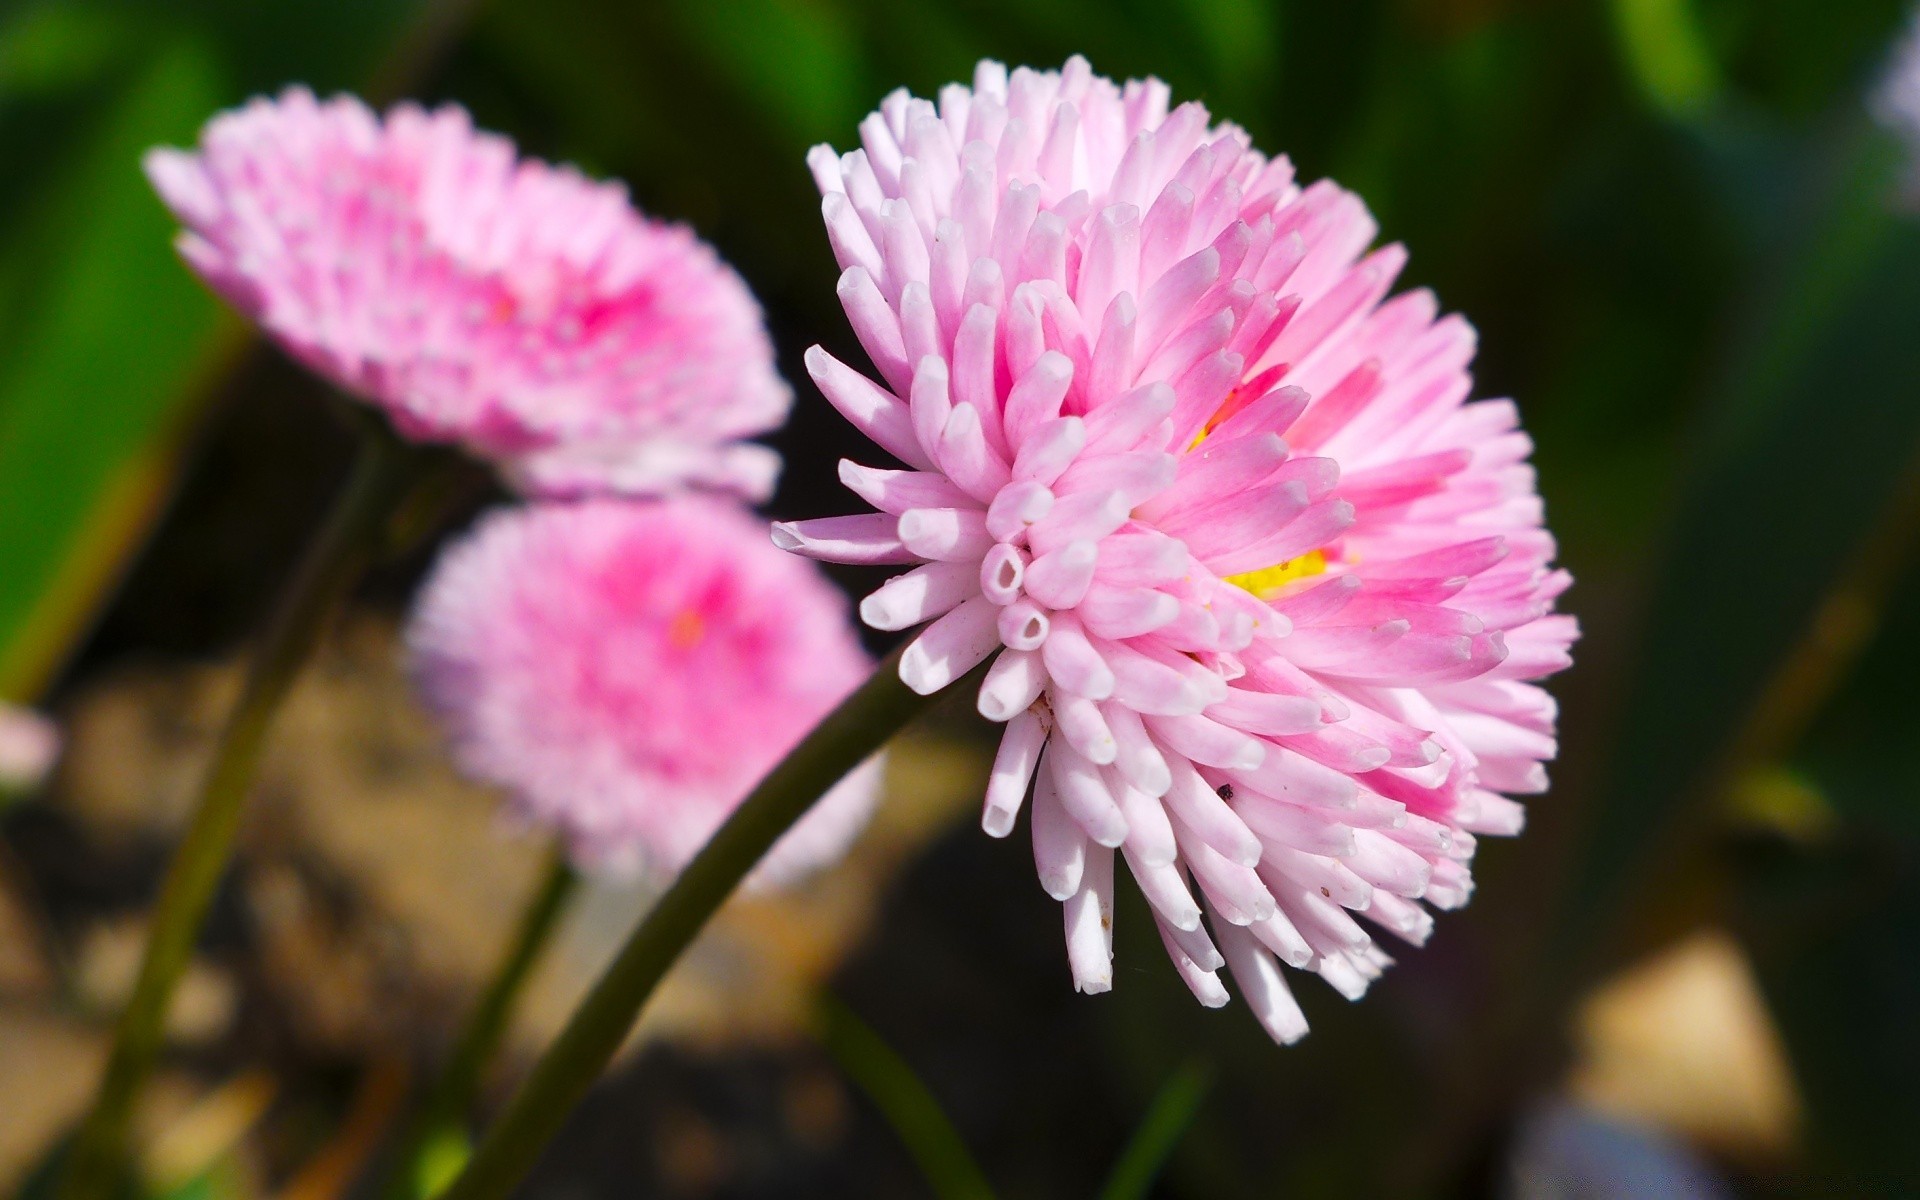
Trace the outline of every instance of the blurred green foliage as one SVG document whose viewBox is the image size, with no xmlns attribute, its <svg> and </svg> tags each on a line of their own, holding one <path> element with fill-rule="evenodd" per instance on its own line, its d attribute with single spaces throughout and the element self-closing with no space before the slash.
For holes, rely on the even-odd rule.
<svg viewBox="0 0 1920 1200">
<path fill-rule="evenodd" d="M 151 145 L 189 143 L 209 113 L 288 79 L 309 79 L 321 87 L 362 86 L 415 14 L 409 0 L 348 5 L 203 3 L 152 4 L 43 0 L 10 7 L 0 18 L 0 151 L 13 166 L 0 181 L 0 562 L 0 698 L 35 698 L 68 655 L 167 495 L 189 432 L 194 403 L 235 356 L 244 332 L 180 266 L 171 251 L 172 224 L 140 174 L 139 157 Z"/>
<path fill-rule="evenodd" d="M 1195 1059 L 1178 1068 L 1159 1090 L 1102 1188 L 1100 1200 L 1145 1200 L 1164 1166 L 1197 1117 L 1211 1085 L 1211 1069 Z"/>
<path fill-rule="evenodd" d="M 941 1200 L 993 1200 L 994 1191 L 960 1135 L 920 1077 L 900 1054 L 846 1005 L 827 994 L 817 1004 L 818 1035 L 830 1056 L 870 1099 L 904 1143 Z"/>
<path fill-rule="evenodd" d="M 851 146 L 859 118 L 893 86 L 928 93 L 986 56 L 1047 65 L 1079 51 L 1109 75 L 1156 73 L 1300 164 L 1360 190 L 1412 259 L 1405 283 L 1430 286 L 1480 328 L 1482 392 L 1520 399 L 1587 637 L 1564 681 L 1566 756 L 1524 840 L 1482 849 L 1480 898 L 1354 1010 L 1299 982 L 1315 1032 L 1300 1048 L 1273 1051 L 1239 1010 L 1200 1014 L 1160 962 L 1137 904 L 1120 921 L 1122 985 L 1085 1009 L 1109 1048 L 1109 1076 L 1085 1085 L 1134 1114 L 1190 1055 L 1213 1063 L 1219 1077 L 1160 1191 L 1171 1196 L 1433 1193 L 1473 1177 L 1521 1101 L 1552 1074 L 1566 998 L 1649 931 L 1707 917 L 1729 921 L 1752 945 L 1811 1107 L 1806 1179 L 1769 1181 L 1777 1191 L 1913 1178 L 1920 948 L 1912 934 L 1920 874 L 1920 786 L 1910 748 L 1920 727 L 1920 578 L 1911 573 L 1920 392 L 1920 221 L 1889 204 L 1898 154 L 1867 122 L 1862 100 L 1902 19 L 1900 0 L 1351 0 L 958 0 L 938 5 L 856 0 L 497 0 L 476 4 L 61 1 L 0 16 L 0 328 L 0 693 L 31 696 L 71 648 L 184 463 L 185 432 L 240 334 L 168 254 L 166 221 L 136 171 L 145 144 L 185 141 L 210 110 L 289 81 L 457 99 L 537 153 L 624 178 L 649 210 L 694 224 L 735 261 L 765 299 L 791 377 L 812 342 L 854 358 L 802 154 L 815 141 Z M 1812 784 L 1834 815 L 1819 835 L 1739 832 L 1717 819 L 1740 771 L 1787 768 Z M 789 516 L 841 510 L 833 462 L 859 442 L 803 387 L 778 508 Z M 1822 640 L 1837 589 L 1847 590 L 1848 637 Z M 1706 889 L 1708 909 L 1662 912 Z"/>
</svg>

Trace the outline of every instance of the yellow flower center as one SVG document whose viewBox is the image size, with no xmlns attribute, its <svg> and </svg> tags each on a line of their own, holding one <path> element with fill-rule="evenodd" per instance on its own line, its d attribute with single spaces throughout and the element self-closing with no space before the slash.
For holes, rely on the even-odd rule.
<svg viewBox="0 0 1920 1200">
<path fill-rule="evenodd" d="M 1262 600 L 1269 600 L 1288 584 L 1298 579 L 1310 578 L 1324 573 L 1327 565 L 1326 555 L 1321 550 L 1316 550 L 1268 567 L 1225 577 L 1225 581 L 1239 587 Z M 1220 423 L 1238 407 L 1235 403 L 1237 392 L 1228 397 L 1205 423 L 1186 449 L 1189 454 L 1199 447 Z"/>
<path fill-rule="evenodd" d="M 1325 572 L 1327 563 L 1325 554 L 1318 549 L 1272 566 L 1225 577 L 1225 581 L 1239 587 L 1262 600 L 1271 599 L 1287 584 L 1295 580 L 1314 577 Z"/>
<path fill-rule="evenodd" d="M 674 648 L 683 650 L 690 649 L 698 644 L 704 636 L 704 622 L 700 614 L 690 609 L 683 609 L 672 618 L 668 630 L 668 641 Z"/>
</svg>

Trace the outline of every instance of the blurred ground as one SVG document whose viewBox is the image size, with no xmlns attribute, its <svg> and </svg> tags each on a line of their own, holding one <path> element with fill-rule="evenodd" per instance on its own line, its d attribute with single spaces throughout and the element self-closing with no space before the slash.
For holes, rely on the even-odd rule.
<svg viewBox="0 0 1920 1200">
<path fill-rule="evenodd" d="M 1041 1195 L 1093 1176 L 1127 1131 L 1127 1101 L 1113 1094 L 1098 1108 L 1029 1101 L 1086 1095 L 1101 1069 L 1100 1002 L 1072 996 L 1053 940 L 1058 920 L 1029 884 L 1024 848 L 978 837 L 971 820 L 985 759 L 979 747 L 934 727 L 903 739 L 889 756 L 888 801 L 847 862 L 789 895 L 737 897 L 666 985 L 635 1040 L 651 1049 L 595 1095 L 532 1190 L 534 1195 L 617 1194 L 640 1173 L 664 1195 L 911 1195 L 917 1190 L 900 1148 L 811 1040 L 815 995 L 829 985 L 913 1051 L 929 1083 L 1020 1193 Z M 149 1171 L 159 1179 L 191 1177 L 238 1144 L 241 1176 L 310 1187 L 316 1163 L 336 1185 L 374 1154 L 378 1141 L 356 1136 L 353 1114 L 390 1114 L 408 1075 L 431 1067 L 534 881 L 544 847 L 504 826 L 491 796 L 454 776 L 402 677 L 393 622 L 362 612 L 338 633 L 284 710 L 229 887 L 169 1021 L 174 1065 L 147 1117 Z M 20 1177 L 82 1104 L 101 1055 L 105 1024 L 129 985 L 143 934 L 138 903 L 180 822 L 235 676 L 231 666 L 146 666 L 110 671 L 70 699 L 71 749 L 46 801 L 9 815 L 10 856 L 0 861 L 0 1077 L 49 1081 L 11 1100 L 0 1128 L 0 1187 Z M 1566 1094 L 1586 1118 L 1662 1130 L 1743 1169 L 1773 1170 L 1794 1157 L 1798 1099 L 1744 954 L 1721 933 L 1694 936 L 1612 980 L 1581 1007 Z M 643 888 L 596 884 L 585 891 L 534 979 L 512 1034 L 507 1075 L 550 1036 L 649 899 Z M 339 1118 L 348 1129 L 329 1143 L 319 1131 Z"/>
<path fill-rule="evenodd" d="M 170 1038 L 196 1076 L 209 1083 L 241 1058 L 269 1050 L 269 1069 L 299 1090 L 302 1075 L 336 1073 L 392 1059 L 425 1066 L 446 1043 L 449 1023 L 489 969 L 545 855 L 539 839 L 504 827 L 492 795 L 457 778 L 441 756 L 437 732 L 409 696 L 391 621 L 366 615 L 350 622 L 309 672 L 281 715 L 236 865 L 207 940 L 170 1015 Z M 102 1027 L 130 986 L 144 931 L 134 903 L 151 884 L 163 849 L 183 821 L 219 716 L 237 684 L 233 668 L 141 667 L 114 672 L 74 696 L 68 711 L 71 747 L 47 803 L 11 814 L 9 832 L 20 857 L 7 860 L 0 914 L 0 1073 L 10 1080 L 50 1075 L 60 1083 L 10 1105 L 0 1150 L 0 1182 L 17 1177 L 58 1127 L 78 1110 L 94 1073 Z M 663 988 L 636 1037 L 738 1056 L 757 1046 L 787 1048 L 807 1037 L 815 991 L 863 936 L 901 863 L 972 808 L 981 780 L 979 758 L 965 747 L 925 735 L 904 741 L 890 759 L 889 800 L 844 865 L 787 894 L 737 897 Z M 509 1056 L 523 1060 L 553 1033 L 651 898 L 643 887 L 600 883 L 586 888 L 531 985 L 513 1032 Z M 846 1101 L 803 1079 L 793 1097 L 807 1128 L 834 1126 Z M 112 878 L 111 896 L 79 881 Z"/>
</svg>

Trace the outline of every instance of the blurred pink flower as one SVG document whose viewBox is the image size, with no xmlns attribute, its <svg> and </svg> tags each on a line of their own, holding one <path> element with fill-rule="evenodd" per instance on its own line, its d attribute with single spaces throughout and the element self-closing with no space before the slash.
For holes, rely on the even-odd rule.
<svg viewBox="0 0 1920 1200">
<path fill-rule="evenodd" d="M 198 273 L 304 363 L 342 388 L 382 407 L 408 437 L 457 443 L 500 464 L 520 486 L 539 493 L 662 493 L 689 484 L 764 498 L 778 473 L 772 450 L 739 441 L 782 424 L 790 403 L 757 302 L 739 276 L 686 228 L 649 220 L 633 210 L 623 187 L 517 156 L 509 139 L 475 130 L 463 109 L 398 106 L 383 119 L 351 96 L 320 102 L 302 88 L 214 117 L 195 152 L 156 148 L 145 160 L 149 177 L 184 226 L 180 251 Z"/>
<path fill-rule="evenodd" d="M 26 791 L 37 787 L 46 779 L 59 755 L 62 739 L 58 726 L 41 714 L 31 709 L 0 702 L 0 791 Z"/>
<path fill-rule="evenodd" d="M 519 815 L 562 832 L 582 866 L 665 877 L 683 867 L 766 772 L 867 675 L 871 665 L 854 636 L 843 596 L 814 568 L 771 547 L 764 523 L 737 506 L 714 499 L 685 496 L 651 504 L 608 499 L 500 510 L 446 551 L 418 599 L 407 637 L 421 689 L 450 732 L 456 760 L 469 776 L 506 789 Z M 864 823 L 874 802 L 878 771 L 870 763 L 841 783 L 779 842 L 755 878 L 782 883 L 838 858 Z"/>
<path fill-rule="evenodd" d="M 1880 123 L 1899 139 L 1904 148 L 1906 159 L 1902 199 L 1909 207 L 1920 207 L 1920 13 L 1909 18 L 1908 24 L 1892 48 L 1889 61 L 1878 86 L 1870 99 L 1871 110 Z"/>
<path fill-rule="evenodd" d="M 1180 974 L 1205 1005 L 1227 1001 L 1216 970 L 1228 965 L 1264 1027 L 1283 1042 L 1306 1027 L 1276 963 L 1312 970 L 1355 998 L 1389 961 L 1354 915 L 1415 944 L 1430 933 L 1430 912 L 1467 901 L 1475 833 L 1515 833 L 1522 809 L 1502 793 L 1539 793 L 1554 746 L 1554 701 L 1530 682 L 1568 665 L 1574 622 L 1549 613 L 1564 587 L 1511 401 L 1467 402 L 1474 332 L 1422 290 L 1386 298 L 1406 255 L 1398 245 L 1367 252 L 1377 230 L 1361 200 L 1326 181 L 1301 188 L 1286 159 L 1267 159 L 1196 103 L 1173 109 L 1159 80 L 1114 85 L 1077 57 L 1055 74 L 981 63 L 972 89 L 950 85 L 933 104 L 896 91 L 860 126 L 864 150 L 811 152 L 847 315 L 883 381 L 879 385 L 815 347 L 806 362 L 825 396 L 907 471 L 842 464 L 842 480 L 881 512 L 775 526 L 783 547 L 835 562 L 923 565 L 886 583 L 860 606 L 869 625 L 901 630 L 932 619 L 902 660 L 904 681 L 928 693 L 992 657 L 977 707 L 1007 726 L 986 795 L 985 829 L 1005 836 L 1033 781 L 1033 845 L 1042 886 L 1065 904 L 1068 962 L 1081 991 L 1109 988 L 1114 850 L 1127 860 Z"/>
</svg>

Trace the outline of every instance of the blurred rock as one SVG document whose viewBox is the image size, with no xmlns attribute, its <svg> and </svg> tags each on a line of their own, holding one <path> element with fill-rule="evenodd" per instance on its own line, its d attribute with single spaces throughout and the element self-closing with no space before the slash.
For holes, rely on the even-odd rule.
<svg viewBox="0 0 1920 1200">
<path fill-rule="evenodd" d="M 0 1080 L 8 1081 L 4 1118 L 0 1120 L 0 1193 L 9 1194 L 45 1152 L 51 1141 L 75 1119 L 91 1094 L 105 1057 L 105 1041 L 89 1024 L 57 1015 L 43 1005 L 0 1001 Z"/>
<path fill-rule="evenodd" d="M 218 719 L 232 701 L 238 679 L 231 670 L 183 667 L 177 669 L 143 668 L 119 672 L 86 689 L 69 704 L 69 750 L 55 777 L 55 798 L 95 836 L 122 843 L 141 838 L 170 835 L 185 824 Z"/>
<path fill-rule="evenodd" d="M 1767 1010 L 1747 957 L 1737 943 L 1722 931 L 1708 930 L 1696 934 L 1619 975 L 1591 996 L 1577 1014 L 1577 1059 L 1568 1082 L 1570 1094 L 1594 1112 L 1662 1130 L 1749 1166 L 1777 1163 L 1791 1156 L 1796 1146 L 1802 1108 L 1779 1034 Z"/>
<path fill-rule="evenodd" d="M 732 899 L 658 991 L 636 1033 L 636 1040 L 658 1037 L 711 1046 L 744 1042 L 776 1043 L 803 1035 L 812 1022 L 813 995 L 876 921 L 884 889 L 913 854 L 974 807 L 983 786 L 986 761 L 974 748 L 930 736 L 911 734 L 895 741 L 887 759 L 887 783 L 875 818 L 843 862 L 793 888 L 776 893 L 743 893 Z M 559 1026 L 616 951 L 653 897 L 649 889 L 594 883 L 584 890 L 573 920 L 538 978 L 524 1011 L 522 1033 L 544 1042 Z"/>
<path fill-rule="evenodd" d="M 246 1071 L 220 1084 L 151 1130 L 141 1157 L 140 1169 L 150 1191 L 160 1195 L 174 1195 L 221 1162 L 230 1160 L 249 1132 L 262 1120 L 278 1093 L 278 1084 L 269 1073 L 257 1069 Z M 256 1189 L 249 1188 L 244 1194 L 253 1195 Z"/>
<path fill-rule="evenodd" d="M 0 1080 L 7 1081 L 0 1116 L 0 1195 L 12 1195 L 20 1182 L 42 1163 L 51 1145 L 77 1121 L 94 1093 L 108 1050 L 106 1031 L 96 1023 L 66 1014 L 50 1003 L 0 1000 Z M 142 1146 L 158 1145 L 199 1100 L 204 1089 L 178 1071 L 163 1069 L 153 1080 L 141 1100 L 136 1134 Z"/>
<path fill-rule="evenodd" d="M 237 882 L 251 945 L 243 974 L 266 994 L 250 1001 L 310 1052 L 359 1058 L 398 1045 L 443 1044 L 450 1027 L 493 964 L 540 868 L 543 840 L 505 828 L 495 796 L 460 779 L 446 762 L 437 728 L 412 699 L 392 622 L 363 614 L 341 627 L 290 697 L 273 733 L 243 837 Z M 925 735 L 898 741 L 888 763 L 888 798 L 847 861 L 787 893 L 736 897 L 670 978 L 648 1012 L 642 1033 L 710 1044 L 794 1038 L 808 1023 L 812 991 L 868 929 L 881 892 L 906 858 L 974 805 L 987 764 L 977 749 Z M 132 670 L 104 680 L 72 702 L 72 742 L 57 790 L 60 804 L 96 836 L 119 843 L 170 840 L 184 823 L 220 718 L 237 685 L 233 667 L 191 666 Z M 590 883 L 529 989 L 516 1030 L 516 1045 L 529 1051 L 555 1031 L 653 897 L 645 887 Z"/>
<path fill-rule="evenodd" d="M 46 937 L 26 903 L 26 883 L 4 858 L 0 858 L 0 1001 L 44 997 L 55 987 L 54 970 L 46 955 Z"/>
<path fill-rule="evenodd" d="M 1733 1191 L 1683 1143 L 1653 1128 L 1613 1119 L 1577 1104 L 1558 1101 L 1543 1105 L 1522 1120 L 1500 1193 L 1509 1200 L 1646 1200 L 1657 1197 L 1686 1197 L 1690 1200 L 1730 1200 Z"/>
<path fill-rule="evenodd" d="M 110 1025 L 132 991 L 146 943 L 147 921 L 139 916 L 101 923 L 87 932 L 75 956 L 72 984 L 77 1002 L 104 1025 Z M 177 1043 L 200 1046 L 217 1040 L 231 1029 L 238 1003 L 231 974 L 199 957 L 190 963 L 177 986 L 166 1019 L 166 1037 Z"/>
</svg>

